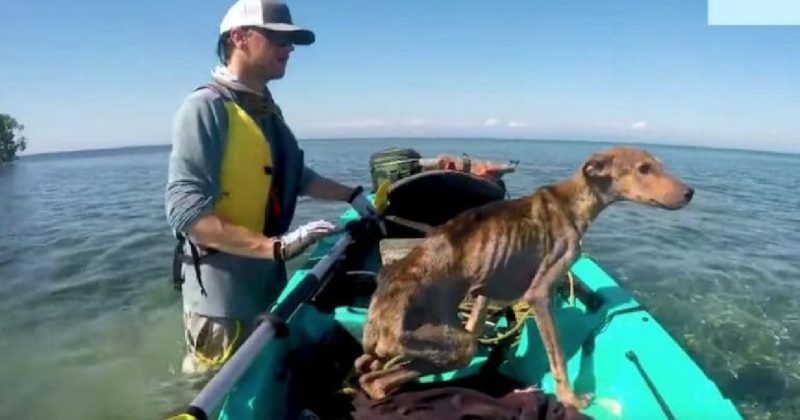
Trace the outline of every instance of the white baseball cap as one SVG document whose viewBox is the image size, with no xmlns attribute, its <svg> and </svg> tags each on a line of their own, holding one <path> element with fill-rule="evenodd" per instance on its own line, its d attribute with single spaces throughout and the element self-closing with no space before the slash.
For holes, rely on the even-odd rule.
<svg viewBox="0 0 800 420">
<path fill-rule="evenodd" d="M 292 42 L 297 45 L 310 45 L 316 40 L 313 32 L 293 24 L 288 6 L 283 2 L 276 0 L 237 0 L 228 10 L 220 25 L 220 34 L 224 34 L 234 28 L 246 26 L 255 26 L 264 28 L 269 30 L 290 33 Z"/>
</svg>

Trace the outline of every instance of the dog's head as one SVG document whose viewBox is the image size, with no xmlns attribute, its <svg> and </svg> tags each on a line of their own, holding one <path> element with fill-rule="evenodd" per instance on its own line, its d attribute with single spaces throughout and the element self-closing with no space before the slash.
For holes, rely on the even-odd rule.
<svg viewBox="0 0 800 420">
<path fill-rule="evenodd" d="M 655 157 L 643 150 L 631 148 L 613 148 L 594 155 L 582 165 L 582 174 L 590 185 L 603 196 L 607 203 L 621 200 L 630 201 L 650 206 L 674 210 L 681 208 L 690 202 L 694 193 L 693 189 L 665 171 L 663 166 Z"/>
</svg>

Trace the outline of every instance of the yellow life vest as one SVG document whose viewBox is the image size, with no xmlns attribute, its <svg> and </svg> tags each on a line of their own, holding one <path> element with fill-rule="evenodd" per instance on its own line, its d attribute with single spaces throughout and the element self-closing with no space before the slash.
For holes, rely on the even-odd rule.
<svg viewBox="0 0 800 420">
<path fill-rule="evenodd" d="M 227 139 L 222 161 L 220 179 L 221 194 L 214 207 L 214 214 L 229 222 L 242 226 L 256 233 L 263 233 L 268 217 L 267 209 L 272 185 L 272 172 L 273 164 L 270 146 L 260 126 L 235 102 L 225 101 L 228 124 Z"/>
</svg>

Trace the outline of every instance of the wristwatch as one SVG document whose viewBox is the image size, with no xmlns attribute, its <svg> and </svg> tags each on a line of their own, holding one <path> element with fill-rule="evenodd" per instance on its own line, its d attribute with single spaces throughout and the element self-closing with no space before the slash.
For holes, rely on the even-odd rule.
<svg viewBox="0 0 800 420">
<path fill-rule="evenodd" d="M 282 261 L 285 257 L 283 248 L 283 244 L 282 240 L 278 239 L 276 239 L 273 243 L 273 259 L 277 261 Z"/>
</svg>

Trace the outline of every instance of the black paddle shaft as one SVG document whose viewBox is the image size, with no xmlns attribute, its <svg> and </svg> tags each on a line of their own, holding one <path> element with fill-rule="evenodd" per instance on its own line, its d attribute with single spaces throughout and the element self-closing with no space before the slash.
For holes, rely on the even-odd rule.
<svg viewBox="0 0 800 420">
<path fill-rule="evenodd" d="M 632 351 L 626 352 L 626 356 L 635 366 L 642 377 L 645 381 L 648 387 L 656 399 L 667 418 L 671 420 L 674 420 L 675 418 L 660 393 L 655 387 L 649 376 L 644 370 L 636 354 Z"/>
</svg>

